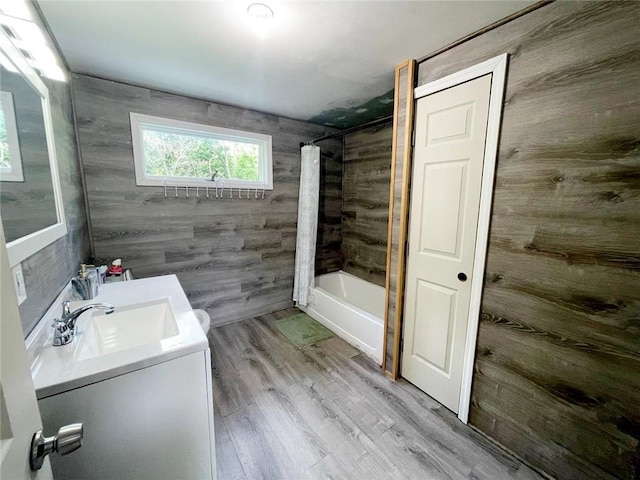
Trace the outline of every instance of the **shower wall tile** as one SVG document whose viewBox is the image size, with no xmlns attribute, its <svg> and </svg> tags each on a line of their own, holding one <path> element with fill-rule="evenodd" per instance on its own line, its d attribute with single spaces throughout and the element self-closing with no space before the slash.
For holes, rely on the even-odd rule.
<svg viewBox="0 0 640 480">
<path fill-rule="evenodd" d="M 343 200 L 342 217 L 342 250 L 343 270 L 354 275 L 381 286 L 385 285 L 389 205 L 389 200 L 392 136 L 392 122 L 382 125 L 348 134 L 344 138 Z"/>
<path fill-rule="evenodd" d="M 323 159 L 321 166 L 318 230 L 318 238 L 316 248 L 316 274 L 328 273 L 340 270 L 343 266 L 341 249 L 342 237 L 343 171 L 343 163 L 342 159 L 343 143 L 342 137 L 326 140 L 318 143 Z M 292 239 L 295 247 L 295 238 Z"/>
</svg>

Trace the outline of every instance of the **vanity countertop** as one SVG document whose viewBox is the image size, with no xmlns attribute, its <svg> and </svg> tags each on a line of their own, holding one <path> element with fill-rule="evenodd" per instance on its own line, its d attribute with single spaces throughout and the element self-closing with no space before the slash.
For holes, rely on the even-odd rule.
<svg viewBox="0 0 640 480">
<path fill-rule="evenodd" d="M 178 329 L 177 334 L 157 341 L 124 350 L 83 358 L 82 350 L 83 332 L 97 310 L 90 310 L 84 313 L 78 318 L 76 339 L 68 345 L 54 347 L 52 321 L 61 315 L 61 298 L 56 301 L 27 338 L 26 343 L 34 385 L 38 399 L 57 394 L 167 361 L 209 348 L 208 342 L 181 286 L 175 275 L 170 275 L 102 285 L 98 296 L 82 304 L 102 302 L 115 305 L 117 313 L 119 308 L 159 300 L 169 301 Z M 72 304 L 73 309 L 81 304 Z"/>
</svg>

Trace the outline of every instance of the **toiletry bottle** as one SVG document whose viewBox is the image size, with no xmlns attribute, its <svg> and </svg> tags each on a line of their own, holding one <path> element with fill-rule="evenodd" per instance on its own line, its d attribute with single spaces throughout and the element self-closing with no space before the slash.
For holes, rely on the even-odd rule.
<svg viewBox="0 0 640 480">
<path fill-rule="evenodd" d="M 98 273 L 94 266 L 90 265 L 82 264 L 77 277 L 74 277 L 71 281 L 73 290 L 80 295 L 83 300 L 93 299 L 98 293 L 98 288 L 99 282 L 98 277 Z M 94 267 L 88 269 L 87 267 Z"/>
</svg>

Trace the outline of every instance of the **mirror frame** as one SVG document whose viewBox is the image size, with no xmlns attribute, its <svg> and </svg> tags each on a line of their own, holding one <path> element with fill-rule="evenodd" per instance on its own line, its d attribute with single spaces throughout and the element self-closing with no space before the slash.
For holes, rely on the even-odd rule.
<svg viewBox="0 0 640 480">
<path fill-rule="evenodd" d="M 55 147 L 53 126 L 48 89 L 39 76 L 13 44 L 5 32 L 0 29 L 0 50 L 17 69 L 23 77 L 41 97 L 46 138 L 57 218 L 57 223 L 7 243 L 9 262 L 11 268 L 67 234 L 67 229 Z"/>
</svg>

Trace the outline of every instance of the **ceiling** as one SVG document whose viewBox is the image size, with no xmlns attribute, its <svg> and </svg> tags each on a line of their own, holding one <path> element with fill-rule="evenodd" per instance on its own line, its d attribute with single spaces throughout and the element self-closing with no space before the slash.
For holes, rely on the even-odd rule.
<svg viewBox="0 0 640 480">
<path fill-rule="evenodd" d="M 345 128 L 392 113 L 394 66 L 408 58 L 418 58 L 535 2 L 506 0 L 496 1 L 288 1 L 262 0 L 272 8 L 275 17 L 263 38 L 256 33 L 246 11 L 251 0 L 215 1 L 157 1 L 38 0 L 41 10 L 72 71 L 317 123 Z"/>
</svg>

